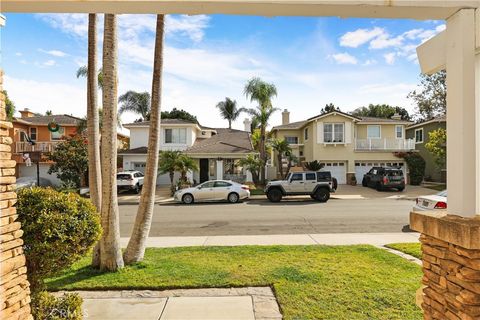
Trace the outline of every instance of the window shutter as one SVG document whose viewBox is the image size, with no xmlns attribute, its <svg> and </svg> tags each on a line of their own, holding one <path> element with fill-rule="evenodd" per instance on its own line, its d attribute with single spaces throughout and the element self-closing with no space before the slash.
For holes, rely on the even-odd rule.
<svg viewBox="0 0 480 320">
<path fill-rule="evenodd" d="M 318 122 L 317 125 L 317 143 L 320 144 L 320 143 L 324 143 L 324 135 L 323 122 Z"/>
<path fill-rule="evenodd" d="M 345 127 L 344 125 L 345 131 L 345 142 L 346 144 L 350 144 L 352 141 L 352 129 L 351 122 L 345 122 Z"/>
</svg>

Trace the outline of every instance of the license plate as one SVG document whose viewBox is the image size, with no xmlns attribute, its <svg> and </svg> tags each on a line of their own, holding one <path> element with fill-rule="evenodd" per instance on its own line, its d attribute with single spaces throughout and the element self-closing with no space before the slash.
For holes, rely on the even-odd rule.
<svg viewBox="0 0 480 320">
<path fill-rule="evenodd" d="M 428 207 L 429 204 L 428 201 L 423 201 L 422 205 L 425 207 Z"/>
</svg>

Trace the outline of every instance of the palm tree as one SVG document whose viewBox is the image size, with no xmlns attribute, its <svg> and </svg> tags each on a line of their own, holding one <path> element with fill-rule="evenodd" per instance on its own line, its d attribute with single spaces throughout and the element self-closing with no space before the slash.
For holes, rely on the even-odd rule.
<svg viewBox="0 0 480 320">
<path fill-rule="evenodd" d="M 249 109 L 248 111 L 256 120 L 260 125 L 261 139 L 259 143 L 260 158 L 265 164 L 267 160 L 266 147 L 266 129 L 270 116 L 279 109 L 273 108 L 271 100 L 273 97 L 277 95 L 277 90 L 274 84 L 267 83 L 256 77 L 249 80 L 245 86 L 244 93 L 252 102 L 255 101 L 259 104 L 256 109 Z M 265 169 L 263 166 L 261 170 L 261 182 L 265 185 Z"/>
<path fill-rule="evenodd" d="M 99 111 L 97 101 L 97 82 L 98 78 L 95 73 L 97 68 L 97 39 L 96 30 L 97 18 L 96 14 L 89 14 L 88 37 L 88 64 L 90 67 L 87 71 L 87 114 L 85 126 L 86 126 L 88 143 L 88 160 L 89 164 L 88 175 L 90 199 L 99 212 L 102 207 L 102 187 L 100 151 L 100 138 Z M 98 242 L 94 249 L 92 260 L 92 267 L 100 267 L 100 246 Z M 77 71 L 77 77 L 79 76 Z"/>
<path fill-rule="evenodd" d="M 219 102 L 216 106 L 220 111 L 220 113 L 223 119 L 227 120 L 229 124 L 229 129 L 231 129 L 231 124 L 239 117 L 241 113 L 245 111 L 245 108 L 237 108 L 237 104 L 235 100 L 231 100 L 230 98 L 226 97 L 224 101 Z"/>
<path fill-rule="evenodd" d="M 150 119 L 148 149 L 145 172 L 145 177 L 142 192 L 134 226 L 130 240 L 124 254 L 124 259 L 127 264 L 143 260 L 147 240 L 151 226 L 156 190 L 156 180 L 158 168 L 160 145 L 161 103 L 164 36 L 164 15 L 160 13 L 157 17 L 153 72 L 152 89 L 151 110 L 148 108 Z M 150 103 L 143 100 L 151 95 L 147 93 L 133 94 L 133 96 L 138 96 L 138 101 L 136 106 L 150 107 Z M 132 95 L 129 91 L 122 97 Z M 132 100 L 126 98 L 126 102 Z M 141 115 L 146 119 L 145 114 Z M 127 107 L 125 103 L 123 107 Z"/>
<path fill-rule="evenodd" d="M 170 178 L 172 195 L 175 189 L 174 182 L 174 174 L 176 170 L 179 166 L 180 155 L 181 155 L 180 151 L 161 151 L 160 154 L 159 166 L 159 170 L 161 174 L 165 174 L 168 173 Z"/>
<path fill-rule="evenodd" d="M 82 66 L 77 69 L 76 76 L 78 78 L 83 77 L 87 77 L 88 75 L 88 67 L 86 66 Z M 98 71 L 97 78 L 98 88 L 102 89 L 103 87 L 103 72 L 101 67 Z"/>
<path fill-rule="evenodd" d="M 141 92 L 141 93 L 133 91 L 128 91 L 120 96 L 118 100 L 122 105 L 119 109 L 119 114 L 122 114 L 126 112 L 132 112 L 141 116 L 142 117 L 141 121 L 146 121 L 150 119 L 151 107 L 151 101 L 150 103 L 151 98 L 149 92 Z"/>
<path fill-rule="evenodd" d="M 186 183 L 187 181 L 187 176 L 186 176 L 188 171 L 195 171 L 199 170 L 197 163 L 194 159 L 184 154 L 181 154 L 179 158 L 178 167 L 177 166 L 177 171 L 179 171 L 181 175 L 180 179 L 181 181 Z"/>
<path fill-rule="evenodd" d="M 273 150 L 277 152 L 277 159 L 280 176 L 283 180 L 285 177 L 283 173 L 283 161 L 284 156 L 289 156 L 292 152 L 292 150 L 289 144 L 286 140 L 274 139 L 271 143 L 271 148 L 272 146 Z"/>
<path fill-rule="evenodd" d="M 239 164 L 251 173 L 254 184 L 257 185 L 259 182 L 259 172 L 263 164 L 262 160 L 259 158 L 257 154 L 249 154 L 244 158 L 240 159 Z"/>
<path fill-rule="evenodd" d="M 101 137 L 102 149 L 101 158 L 102 180 L 102 190 L 101 223 L 103 231 L 102 237 L 100 241 L 100 269 L 105 270 L 114 271 L 123 268 L 124 264 L 120 245 L 119 216 L 116 177 L 117 159 L 116 136 L 117 104 L 117 23 L 115 14 L 105 14 L 104 23 L 103 60 L 103 124 Z"/>
</svg>

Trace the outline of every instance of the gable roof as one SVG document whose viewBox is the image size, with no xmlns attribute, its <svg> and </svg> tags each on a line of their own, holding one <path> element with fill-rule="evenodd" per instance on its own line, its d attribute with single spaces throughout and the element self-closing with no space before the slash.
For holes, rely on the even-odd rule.
<svg viewBox="0 0 480 320">
<path fill-rule="evenodd" d="M 424 121 L 419 123 L 413 124 L 405 129 L 408 129 L 406 130 L 417 128 L 428 124 L 438 122 L 436 123 L 446 122 L 446 116 L 444 115 L 445 116 L 441 116 L 428 120 Z"/>
<path fill-rule="evenodd" d="M 254 151 L 250 138 L 250 132 L 232 129 L 216 128 L 217 134 L 212 136 L 211 138 L 201 139 L 196 139 L 195 143 L 184 152 L 188 154 L 206 154 L 211 153 L 215 154 L 234 153 L 250 153 Z"/>
<path fill-rule="evenodd" d="M 181 119 L 161 119 L 161 124 L 171 124 L 175 125 L 178 124 L 195 125 L 199 125 L 196 123 L 192 122 Z M 124 124 L 123 127 L 129 128 L 127 127 L 146 127 L 150 126 L 150 121 L 144 121 L 140 122 L 137 122 Z"/>
<path fill-rule="evenodd" d="M 62 115 L 36 116 L 24 118 L 14 118 L 14 122 L 25 123 L 23 124 L 43 125 L 47 125 L 51 122 L 54 121 L 60 125 L 67 126 L 75 126 L 79 124 L 82 120 L 82 119 L 69 115 L 64 114 Z"/>
<path fill-rule="evenodd" d="M 308 120 L 304 120 L 304 121 L 293 122 L 288 124 L 276 126 L 273 127 L 272 130 L 292 130 L 299 129 L 309 122 Z"/>
<path fill-rule="evenodd" d="M 384 118 L 372 117 L 365 117 L 361 116 L 360 119 L 359 123 L 361 124 L 364 123 L 378 123 L 397 124 L 404 124 L 409 125 L 407 124 L 412 124 L 412 121 L 410 121 L 399 119 Z"/>
<path fill-rule="evenodd" d="M 338 114 L 345 117 L 350 118 L 353 120 L 361 120 L 360 118 L 344 112 L 336 110 L 334 110 L 332 111 L 317 115 L 308 119 L 307 120 L 307 121 L 311 121 L 317 119 L 319 119 L 328 116 L 332 114 L 334 115 Z"/>
</svg>

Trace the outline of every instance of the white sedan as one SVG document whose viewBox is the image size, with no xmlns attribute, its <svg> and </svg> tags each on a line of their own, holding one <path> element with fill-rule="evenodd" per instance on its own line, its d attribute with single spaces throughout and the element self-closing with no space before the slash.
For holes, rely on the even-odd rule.
<svg viewBox="0 0 480 320">
<path fill-rule="evenodd" d="M 416 198 L 416 204 L 413 208 L 413 211 L 430 211 L 443 210 L 447 209 L 447 191 L 445 190 L 434 195 L 423 196 Z"/>
<path fill-rule="evenodd" d="M 185 204 L 191 204 L 195 202 L 218 201 L 227 201 L 231 203 L 236 203 L 241 200 L 249 198 L 250 194 L 249 187 L 232 181 L 218 180 L 211 180 L 194 187 L 178 190 L 174 195 L 174 200 L 178 202 L 182 202 Z"/>
</svg>

